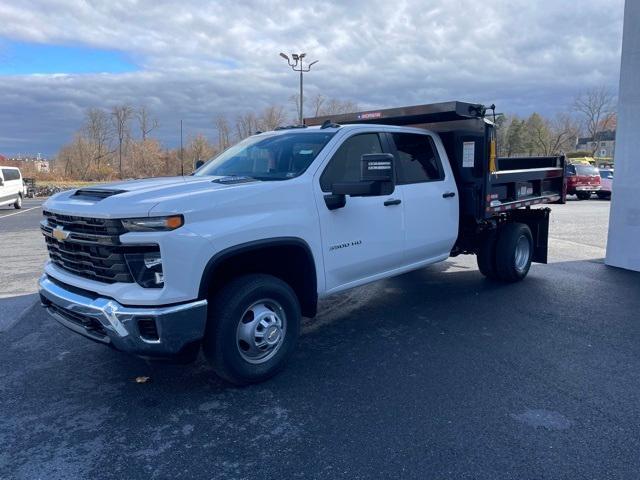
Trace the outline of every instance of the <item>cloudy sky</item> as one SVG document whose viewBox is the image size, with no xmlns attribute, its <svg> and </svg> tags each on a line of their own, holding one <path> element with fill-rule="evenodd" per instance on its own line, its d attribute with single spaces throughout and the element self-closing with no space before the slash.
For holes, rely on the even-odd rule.
<svg viewBox="0 0 640 480">
<path fill-rule="evenodd" d="M 535 110 L 550 115 L 567 108 L 575 94 L 587 88 L 602 85 L 617 89 L 622 30 L 623 0 L 341 0 L 272 1 L 213 0 L 149 1 L 14 0 L 0 2 L 0 154 L 37 153 L 52 155 L 72 137 L 88 107 L 108 107 L 125 102 L 145 106 L 161 121 L 157 135 L 167 147 L 179 142 L 179 121 L 183 118 L 186 136 L 201 132 L 214 139 L 213 118 L 282 103 L 294 114 L 288 98 L 297 91 L 297 79 L 277 53 L 306 51 L 309 59 L 320 61 L 306 78 L 306 95 L 318 94 L 356 102 L 364 108 L 387 107 L 455 99 L 496 104 L 499 111 L 527 114 Z"/>
</svg>

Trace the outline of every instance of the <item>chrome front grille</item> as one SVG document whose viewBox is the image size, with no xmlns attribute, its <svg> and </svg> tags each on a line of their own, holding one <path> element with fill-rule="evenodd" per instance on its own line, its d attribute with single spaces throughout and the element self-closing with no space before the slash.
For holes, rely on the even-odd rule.
<svg viewBox="0 0 640 480">
<path fill-rule="evenodd" d="M 42 212 L 51 228 L 60 227 L 68 231 L 80 234 L 90 234 L 102 236 L 117 236 L 126 232 L 120 220 L 114 219 L 102 219 L 73 216 L 57 214 L 47 211 Z"/>
<path fill-rule="evenodd" d="M 41 230 L 44 236 L 51 261 L 57 266 L 69 272 L 82 277 L 105 283 L 114 283 L 118 282 L 131 283 L 135 281 L 127 263 L 126 255 L 160 251 L 157 245 L 122 245 L 118 236 L 126 231 L 119 220 L 109 219 L 97 219 L 56 214 L 44 211 L 45 220 L 41 224 Z"/>
</svg>

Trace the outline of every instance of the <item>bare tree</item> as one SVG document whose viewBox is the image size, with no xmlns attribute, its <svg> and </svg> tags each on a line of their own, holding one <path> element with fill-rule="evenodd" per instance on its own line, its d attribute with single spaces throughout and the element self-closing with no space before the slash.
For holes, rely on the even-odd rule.
<svg viewBox="0 0 640 480">
<path fill-rule="evenodd" d="M 199 133 L 193 137 L 191 137 L 185 151 L 185 156 L 187 160 L 185 167 L 185 171 L 190 171 L 195 168 L 195 164 L 199 161 L 205 161 L 212 157 L 216 152 L 215 148 L 204 135 Z"/>
<path fill-rule="evenodd" d="M 356 112 L 359 108 L 356 102 L 348 100 L 341 100 L 333 98 L 327 98 L 321 94 L 318 94 L 310 99 L 312 110 L 315 116 L 325 116 Z M 299 94 L 289 96 L 289 100 L 294 104 L 297 114 L 296 120 L 299 117 L 300 106 L 299 103 Z"/>
<path fill-rule="evenodd" d="M 325 102 L 326 98 L 321 94 L 317 94 L 317 95 L 313 97 L 311 101 L 312 105 L 312 109 L 316 117 L 321 115 L 322 108 Z"/>
<path fill-rule="evenodd" d="M 576 138 L 579 132 L 579 128 L 575 120 L 570 116 L 566 114 L 558 114 L 554 120 L 549 123 L 550 134 L 549 139 L 549 145 L 547 155 L 554 155 L 568 152 L 574 149 Z"/>
<path fill-rule="evenodd" d="M 108 114 L 103 110 L 96 108 L 91 108 L 86 112 L 84 125 L 82 131 L 88 145 L 86 149 L 90 152 L 87 161 L 90 162 L 85 165 L 85 176 L 92 167 L 97 171 L 101 170 L 103 160 L 107 159 L 113 152 L 111 145 L 113 131 L 109 122 Z"/>
<path fill-rule="evenodd" d="M 149 133 L 150 133 L 159 126 L 158 120 L 156 118 L 152 118 L 149 113 L 145 106 L 142 106 L 137 109 L 135 113 L 140 131 L 140 136 L 143 142 L 146 140 Z"/>
<path fill-rule="evenodd" d="M 598 87 L 586 91 L 576 97 L 573 106 L 573 110 L 580 115 L 586 132 L 593 142 L 592 155 L 596 152 L 599 146 L 598 133 L 604 130 L 611 128 L 615 117 L 614 108 L 614 97 L 606 87 Z"/>
<path fill-rule="evenodd" d="M 130 139 L 130 131 L 129 124 L 134 112 L 133 108 L 126 104 L 117 106 L 113 107 L 111 112 L 112 120 L 118 143 L 118 161 L 120 178 L 123 178 L 123 164 L 122 166 L 123 149 L 124 143 Z"/>
<path fill-rule="evenodd" d="M 296 113 L 296 116 L 292 123 L 296 124 L 295 123 L 299 122 L 300 114 L 300 95 L 298 94 L 294 94 L 289 97 L 289 101 L 290 101 L 294 104 Z"/>
<path fill-rule="evenodd" d="M 263 131 L 268 131 L 273 130 L 279 126 L 283 125 L 286 117 L 282 106 L 268 106 L 262 113 L 258 122 L 259 129 Z"/>
<path fill-rule="evenodd" d="M 335 115 L 339 114 L 350 113 L 358 111 L 358 107 L 357 103 L 348 100 L 330 99 L 324 102 L 320 110 L 320 115 Z"/>
<path fill-rule="evenodd" d="M 236 117 L 236 130 L 238 139 L 241 140 L 248 137 L 252 135 L 259 130 L 259 126 L 258 119 L 254 112 L 247 112 Z"/>
<path fill-rule="evenodd" d="M 157 176 L 165 173 L 164 170 L 163 156 L 164 152 L 159 142 L 155 139 L 151 138 L 135 142 L 131 142 L 126 165 L 125 172 L 126 176 L 136 178 Z"/>
<path fill-rule="evenodd" d="M 214 126 L 217 130 L 218 144 L 218 150 L 223 151 L 227 149 L 232 143 L 231 136 L 231 129 L 228 121 L 224 116 L 219 116 L 214 119 Z"/>
</svg>

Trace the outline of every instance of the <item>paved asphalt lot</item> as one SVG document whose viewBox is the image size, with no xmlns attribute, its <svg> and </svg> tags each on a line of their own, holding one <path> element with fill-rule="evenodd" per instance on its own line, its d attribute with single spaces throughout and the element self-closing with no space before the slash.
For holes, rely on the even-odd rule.
<svg viewBox="0 0 640 480">
<path fill-rule="evenodd" d="M 525 282 L 507 286 L 490 283 L 477 272 L 473 258 L 460 258 L 361 288 L 323 303 L 320 316 L 306 323 L 297 353 L 287 370 L 267 383 L 245 388 L 234 388 L 215 378 L 203 360 L 188 366 L 151 363 L 104 348 L 69 332 L 45 316 L 37 305 L 26 309 L 15 326 L 0 335 L 0 479 L 149 478 L 322 478 L 549 479 L 553 478 L 636 479 L 640 470 L 640 321 L 640 275 L 603 266 L 609 203 L 595 200 L 554 206 L 550 265 L 535 265 Z M 0 245 L 5 256 L 16 251 L 5 241 L 14 232 L 24 233 L 24 248 L 43 249 L 37 233 L 38 210 L 0 220 Z M 4 271 L 2 282 L 14 282 L 22 273 Z M 12 302 L 11 287 L 3 284 L 4 301 Z M 150 376 L 148 383 L 135 383 L 136 376 Z M 26 294 L 35 277 L 19 288 Z M 8 265 L 20 265 L 19 258 L 10 258 Z"/>
</svg>

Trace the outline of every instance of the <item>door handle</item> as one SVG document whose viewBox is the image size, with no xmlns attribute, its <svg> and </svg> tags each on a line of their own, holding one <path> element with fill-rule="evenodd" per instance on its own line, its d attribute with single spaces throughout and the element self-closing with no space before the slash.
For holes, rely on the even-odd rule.
<svg viewBox="0 0 640 480">
<path fill-rule="evenodd" d="M 394 198 L 384 201 L 384 206 L 390 206 L 397 205 L 401 204 L 401 199 L 392 199 Z"/>
<path fill-rule="evenodd" d="M 443 193 L 442 197 L 445 198 L 451 198 L 456 196 L 455 192 L 445 192 L 447 193 Z"/>
</svg>

